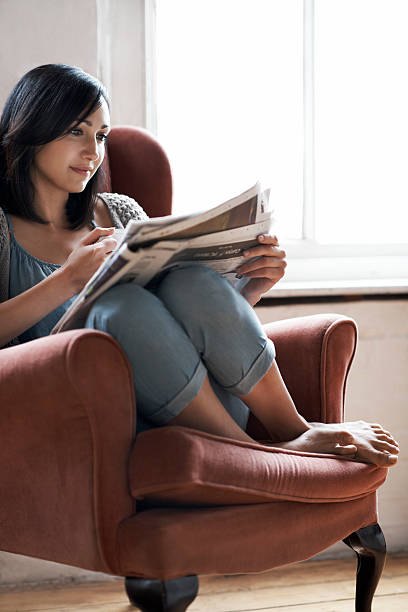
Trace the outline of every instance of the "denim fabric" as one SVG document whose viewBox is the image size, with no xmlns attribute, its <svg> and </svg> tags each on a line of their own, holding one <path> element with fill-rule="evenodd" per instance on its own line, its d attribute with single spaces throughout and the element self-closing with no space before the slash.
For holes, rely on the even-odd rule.
<svg viewBox="0 0 408 612">
<path fill-rule="evenodd" d="M 237 396 L 247 394 L 269 369 L 275 356 L 273 343 L 267 339 L 253 310 L 242 296 L 221 276 L 208 268 L 189 265 L 168 272 L 161 280 L 148 288 L 143 288 L 133 283 L 120 284 L 111 288 L 96 300 L 88 316 L 85 326 L 107 332 L 119 341 L 128 358 L 133 372 L 138 418 L 137 433 L 152 427 L 164 425 L 183 410 L 199 392 L 207 373 L 216 394 L 225 408 L 242 429 L 246 428 L 249 410 Z"/>
</svg>

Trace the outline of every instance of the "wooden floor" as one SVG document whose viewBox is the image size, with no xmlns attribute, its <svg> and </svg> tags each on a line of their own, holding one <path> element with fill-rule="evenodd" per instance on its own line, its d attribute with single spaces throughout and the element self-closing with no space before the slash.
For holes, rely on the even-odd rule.
<svg viewBox="0 0 408 612">
<path fill-rule="evenodd" d="M 334 561 L 313 561 L 280 568 L 264 574 L 237 576 L 201 576 L 199 594 L 187 612 L 249 612 L 253 611 L 272 612 L 354 612 L 355 563 L 352 558 Z M 19 591 L 0 589 L 0 612 L 131 612 L 136 609 L 130 606 L 125 594 L 122 579 L 100 583 L 84 584 Z M 408 555 L 389 556 L 375 597 L 372 612 L 408 612 Z"/>
</svg>

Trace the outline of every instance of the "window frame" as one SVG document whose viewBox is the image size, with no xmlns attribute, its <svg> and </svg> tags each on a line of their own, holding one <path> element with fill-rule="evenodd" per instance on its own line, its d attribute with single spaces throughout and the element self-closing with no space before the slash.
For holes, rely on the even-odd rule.
<svg viewBox="0 0 408 612">
<path fill-rule="evenodd" d="M 314 30 L 315 0 L 303 0 L 303 175 L 302 239 L 286 241 L 284 247 L 287 254 L 288 265 L 285 277 L 279 282 L 280 296 L 286 284 L 292 293 L 298 287 L 303 295 L 306 287 L 313 293 L 313 286 L 333 285 L 343 289 L 349 286 L 370 287 L 374 284 L 380 290 L 388 291 L 390 287 L 406 291 L 408 284 L 408 244 L 320 244 L 315 238 L 315 73 L 315 34 Z M 146 128 L 157 136 L 157 77 L 155 48 L 156 38 L 156 0 L 144 0 L 145 20 L 145 54 Z"/>
</svg>

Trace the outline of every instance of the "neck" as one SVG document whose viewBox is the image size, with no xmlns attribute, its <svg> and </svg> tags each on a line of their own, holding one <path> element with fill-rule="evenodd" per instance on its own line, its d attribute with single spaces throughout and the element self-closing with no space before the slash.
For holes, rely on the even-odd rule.
<svg viewBox="0 0 408 612">
<path fill-rule="evenodd" d="M 50 230 L 62 230 L 67 228 L 66 210 L 66 204 L 68 200 L 69 193 L 48 180 L 32 166 L 30 171 L 31 181 L 34 188 L 34 196 L 33 207 L 35 211 L 43 220 L 47 222 Z"/>
<path fill-rule="evenodd" d="M 47 222 L 50 229 L 55 230 L 67 229 L 66 206 L 68 198 L 67 194 L 58 193 L 50 194 L 52 193 L 45 194 L 36 192 L 33 205 L 35 211 L 43 220 Z"/>
</svg>

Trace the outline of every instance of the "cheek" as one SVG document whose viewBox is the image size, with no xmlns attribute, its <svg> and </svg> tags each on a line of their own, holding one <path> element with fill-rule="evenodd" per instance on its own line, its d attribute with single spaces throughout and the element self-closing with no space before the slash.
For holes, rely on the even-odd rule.
<svg viewBox="0 0 408 612">
<path fill-rule="evenodd" d="M 71 157 L 72 157 L 74 153 L 71 149 L 71 147 L 68 147 L 65 142 L 61 141 L 53 142 L 46 145 L 37 153 L 37 157 L 40 163 L 55 166 L 59 164 L 61 165 Z"/>
<path fill-rule="evenodd" d="M 34 168 L 42 173 L 46 175 L 54 175 L 59 172 L 61 164 L 60 163 L 60 156 L 51 150 L 45 149 L 38 153 L 34 159 L 33 164 Z"/>
</svg>

